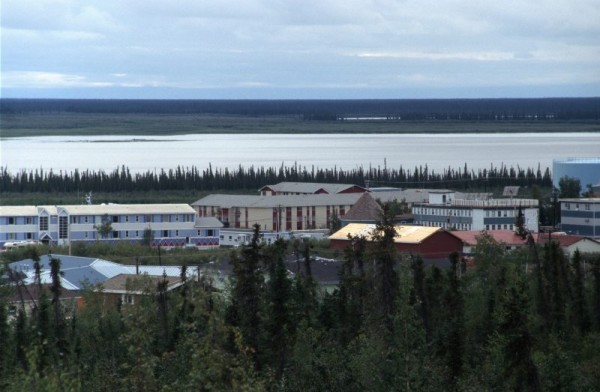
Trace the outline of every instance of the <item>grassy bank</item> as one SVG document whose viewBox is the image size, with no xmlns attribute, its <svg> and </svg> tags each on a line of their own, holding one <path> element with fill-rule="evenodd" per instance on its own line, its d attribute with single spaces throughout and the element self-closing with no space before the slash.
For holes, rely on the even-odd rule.
<svg viewBox="0 0 600 392">
<path fill-rule="evenodd" d="M 455 133 L 510 133 L 533 132 L 600 132 L 600 120 L 559 121 L 552 120 L 534 121 L 456 121 L 452 120 L 416 121 L 389 120 L 385 121 L 308 121 L 296 116 L 257 116 L 195 115 L 177 114 L 173 115 L 151 114 L 102 114 L 56 113 L 32 113 L 28 114 L 4 114 L 0 124 L 1 138 L 42 136 L 93 135 L 143 135 L 148 136 L 161 135 L 202 134 L 225 133 Z"/>
</svg>

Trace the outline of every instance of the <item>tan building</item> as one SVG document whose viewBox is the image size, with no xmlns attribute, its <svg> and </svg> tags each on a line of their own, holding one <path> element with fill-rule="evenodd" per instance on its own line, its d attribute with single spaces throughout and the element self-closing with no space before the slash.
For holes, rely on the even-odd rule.
<svg viewBox="0 0 600 392">
<path fill-rule="evenodd" d="M 260 229 L 266 231 L 288 231 L 329 228 L 331 218 L 335 213 L 339 217 L 343 217 L 357 201 L 363 193 L 342 194 L 282 195 L 262 196 L 213 194 L 191 203 L 198 217 L 217 217 L 226 227 L 235 228 L 252 228 L 254 224 L 260 225 Z"/>
</svg>

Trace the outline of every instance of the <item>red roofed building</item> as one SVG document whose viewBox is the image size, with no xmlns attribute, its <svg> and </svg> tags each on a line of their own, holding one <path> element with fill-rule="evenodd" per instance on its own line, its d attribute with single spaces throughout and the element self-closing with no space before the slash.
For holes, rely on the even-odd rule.
<svg viewBox="0 0 600 392">
<path fill-rule="evenodd" d="M 600 241 L 588 237 L 576 235 L 569 235 L 562 233 L 554 233 L 548 234 L 540 233 L 537 237 L 537 244 L 545 244 L 550 240 L 558 242 L 560 246 L 569 257 L 578 249 L 581 253 L 600 253 Z"/>
<path fill-rule="evenodd" d="M 454 231 L 451 233 L 462 241 L 463 245 L 462 252 L 463 250 L 464 255 L 472 255 L 477 244 L 477 237 L 481 236 L 485 232 L 497 242 L 505 245 L 507 250 L 515 249 L 527 246 L 527 240 L 517 235 L 514 231 L 508 230 L 492 230 L 490 231 Z"/>
<path fill-rule="evenodd" d="M 443 260 L 447 260 L 450 253 L 455 252 L 462 253 L 462 241 L 450 232 L 434 227 L 410 226 L 404 226 L 396 225 L 396 236 L 394 241 L 398 252 L 404 252 L 416 255 L 420 255 L 424 260 L 434 261 Z M 330 241 L 330 248 L 339 250 L 343 250 L 350 245 L 350 240 L 347 236 L 364 236 L 368 241 L 372 241 L 372 234 L 376 226 L 375 224 L 368 224 L 350 223 L 329 237 Z"/>
</svg>

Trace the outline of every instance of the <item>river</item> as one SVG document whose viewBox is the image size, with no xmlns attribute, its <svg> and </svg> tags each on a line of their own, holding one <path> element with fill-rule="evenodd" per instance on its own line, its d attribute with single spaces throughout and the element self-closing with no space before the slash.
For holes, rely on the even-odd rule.
<svg viewBox="0 0 600 392">
<path fill-rule="evenodd" d="M 133 173 L 166 169 L 195 166 L 202 170 L 211 164 L 213 168 L 261 167 L 276 167 L 296 164 L 307 167 L 352 169 L 360 166 L 367 167 L 411 168 L 427 164 L 430 170 L 440 171 L 449 167 L 458 168 L 467 164 L 472 170 L 505 164 L 510 166 L 551 168 L 553 158 L 600 156 L 600 133 L 534 133 L 494 134 L 226 134 L 200 134 L 173 136 L 61 136 L 0 139 L 0 164 L 13 173 L 22 170 L 49 169 L 67 171 L 91 169 L 110 171 L 125 164 Z"/>
</svg>

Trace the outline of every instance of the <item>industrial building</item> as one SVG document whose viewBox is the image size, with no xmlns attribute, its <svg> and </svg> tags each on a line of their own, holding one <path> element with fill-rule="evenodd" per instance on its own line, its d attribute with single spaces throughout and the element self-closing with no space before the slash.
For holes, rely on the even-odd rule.
<svg viewBox="0 0 600 392">
<path fill-rule="evenodd" d="M 559 183 L 560 179 L 566 176 L 575 179 L 579 179 L 582 191 L 586 191 L 587 185 L 594 185 L 600 183 L 600 157 L 595 158 L 575 158 L 559 159 L 553 160 L 553 171 L 552 175 L 554 188 L 559 188 Z"/>
</svg>

